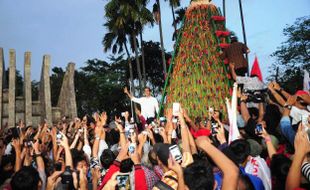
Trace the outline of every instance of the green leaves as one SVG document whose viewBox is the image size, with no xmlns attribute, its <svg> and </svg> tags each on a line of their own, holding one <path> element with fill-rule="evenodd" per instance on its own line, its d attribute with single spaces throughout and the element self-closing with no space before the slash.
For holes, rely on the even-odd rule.
<svg viewBox="0 0 310 190">
<path fill-rule="evenodd" d="M 302 69 L 310 70 L 310 16 L 306 16 L 297 19 L 293 25 L 287 27 L 283 30 L 283 34 L 287 37 L 286 41 L 282 43 L 272 55 L 272 56 L 276 58 L 276 63 L 272 64 L 271 75 L 271 80 L 274 80 L 275 75 L 277 75 L 275 68 L 279 68 L 278 76 L 275 78 L 278 78 L 280 85 L 284 86 L 289 92 L 294 93 L 298 89 L 302 88 Z"/>
</svg>

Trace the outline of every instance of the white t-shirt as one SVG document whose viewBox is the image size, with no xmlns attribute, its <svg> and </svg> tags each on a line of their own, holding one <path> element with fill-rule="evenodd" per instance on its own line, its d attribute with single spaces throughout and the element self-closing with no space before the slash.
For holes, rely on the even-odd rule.
<svg viewBox="0 0 310 190">
<path fill-rule="evenodd" d="M 247 163 L 245 167 L 245 172 L 249 174 L 251 174 L 260 178 L 262 181 L 265 188 L 265 190 L 270 190 L 272 189 L 271 178 L 271 173 L 269 168 L 264 159 L 259 156 L 255 157 L 251 157 L 251 158 Z"/>
<path fill-rule="evenodd" d="M 294 125 L 298 123 L 300 121 L 301 121 L 302 116 L 305 115 L 310 115 L 310 112 L 309 111 L 300 109 L 294 106 L 293 105 L 290 112 L 290 116 L 292 117 L 292 125 Z"/>
<path fill-rule="evenodd" d="M 145 119 L 153 117 L 154 119 L 155 115 L 155 111 L 157 114 L 159 110 L 158 102 L 156 98 L 149 96 L 151 97 L 145 97 L 137 98 L 133 97 L 132 100 L 133 101 L 140 104 L 141 106 L 141 113 Z"/>
</svg>

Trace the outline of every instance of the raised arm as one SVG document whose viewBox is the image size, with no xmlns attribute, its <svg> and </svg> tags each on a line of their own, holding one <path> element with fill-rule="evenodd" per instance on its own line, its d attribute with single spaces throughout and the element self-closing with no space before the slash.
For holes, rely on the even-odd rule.
<svg viewBox="0 0 310 190">
<path fill-rule="evenodd" d="M 258 107 L 259 105 L 259 114 L 258 121 L 262 121 L 265 113 L 264 108 L 264 106 L 262 102 L 260 103 L 259 103 Z"/>
<path fill-rule="evenodd" d="M 13 139 L 12 146 L 14 147 L 15 151 L 15 166 L 14 171 L 16 172 L 20 170 L 22 162 L 21 157 L 21 149 L 20 140 L 18 139 Z"/>
<path fill-rule="evenodd" d="M 285 105 L 285 101 L 281 95 L 275 90 L 273 83 L 270 83 L 268 86 L 269 91 L 270 91 L 276 100 L 278 104 L 279 103 L 282 107 L 283 106 Z"/>
<path fill-rule="evenodd" d="M 71 170 L 73 170 L 73 162 L 71 152 L 68 144 L 68 140 L 66 136 L 67 135 L 65 135 L 62 133 L 61 132 L 62 138 L 60 141 L 60 145 L 63 146 L 63 147 L 65 151 L 65 162 L 66 166 L 70 166 Z"/>
<path fill-rule="evenodd" d="M 280 86 L 277 82 L 273 81 L 275 82 L 272 82 L 273 88 L 277 91 L 281 93 L 286 99 L 290 97 L 292 95 L 287 92 L 282 88 Z"/>
<path fill-rule="evenodd" d="M 115 123 L 120 135 L 120 139 L 119 144 L 121 147 L 124 147 L 126 143 L 126 138 L 124 129 L 122 125 L 121 124 L 120 119 L 115 118 Z"/>
<path fill-rule="evenodd" d="M 267 131 L 266 131 L 264 127 L 262 133 L 260 136 L 263 138 L 264 138 L 267 148 L 269 158 L 272 159 L 272 157 L 275 153 L 276 155 L 276 150 L 271 141 L 271 138 Z"/>
<path fill-rule="evenodd" d="M 246 105 L 246 101 L 248 97 L 245 95 L 241 95 L 240 101 L 241 113 L 243 120 L 247 123 L 250 118 L 250 115 L 248 109 Z"/>
<path fill-rule="evenodd" d="M 298 129 L 298 131 L 295 137 L 294 145 L 295 149 L 295 153 L 294 158 L 287 177 L 286 181 L 286 185 L 285 189 L 288 190 L 292 190 L 297 188 L 300 186 L 301 176 L 301 169 L 302 163 L 306 155 L 306 154 L 310 152 L 310 144 L 307 137 L 307 133 L 303 130 L 303 126 L 301 124 Z"/>
<path fill-rule="evenodd" d="M 39 149 L 39 142 L 37 139 L 35 143 L 33 143 L 34 154 L 37 164 L 38 168 L 36 168 L 40 171 L 46 172 L 45 171 L 45 167 L 43 159 L 41 153 Z"/>
<path fill-rule="evenodd" d="M 234 64 L 230 63 L 229 65 L 232 77 L 234 81 L 236 81 L 237 75 L 235 71 L 235 67 Z"/>
<path fill-rule="evenodd" d="M 238 183 L 239 170 L 236 165 L 219 150 L 212 145 L 209 140 L 207 136 L 201 136 L 196 139 L 197 148 L 198 147 L 210 156 L 211 158 L 219 168 L 220 168 L 224 175 L 223 177 L 222 190 L 233 190 L 237 189 Z"/>
<path fill-rule="evenodd" d="M 189 136 L 187 126 L 183 115 L 183 111 L 182 108 L 178 117 L 179 117 L 179 118 L 181 129 L 182 146 L 183 153 L 186 152 L 192 153 L 191 152 L 191 151 L 189 143 Z"/>
<path fill-rule="evenodd" d="M 131 99 L 135 97 L 128 91 L 127 87 L 124 88 L 124 93 Z"/>
</svg>

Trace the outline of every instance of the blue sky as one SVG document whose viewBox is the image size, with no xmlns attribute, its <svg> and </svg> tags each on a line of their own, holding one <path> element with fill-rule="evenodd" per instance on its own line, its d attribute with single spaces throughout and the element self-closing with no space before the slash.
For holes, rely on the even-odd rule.
<svg viewBox="0 0 310 190">
<path fill-rule="evenodd" d="M 25 51 L 32 51 L 32 80 L 39 80 L 42 60 L 44 54 L 50 54 L 52 62 L 51 66 L 65 67 L 69 61 L 75 62 L 77 67 L 81 67 L 87 59 L 91 59 L 95 58 L 107 60 L 109 53 L 104 53 L 101 42 L 105 32 L 103 25 L 104 21 L 104 6 L 107 1 L 100 0 L 5 0 L 0 0 L 0 47 L 4 48 L 6 66 L 8 66 L 8 53 L 10 48 L 16 49 L 17 58 L 17 69 L 23 71 L 23 56 Z M 310 0 L 243 0 L 243 5 L 248 45 L 251 51 L 250 56 L 250 64 L 252 64 L 255 54 L 258 56 L 264 77 L 267 75 L 268 68 L 274 60 L 269 56 L 285 39 L 282 33 L 283 28 L 288 24 L 293 24 L 296 18 L 308 15 L 310 15 Z M 226 10 L 227 14 L 227 27 L 235 32 L 241 41 L 243 40 L 240 20 L 238 0 L 227 0 Z M 165 47 L 167 51 L 172 51 L 173 42 L 171 41 L 173 29 L 171 25 L 172 21 L 171 10 L 167 2 L 161 1 L 161 7 L 163 14 L 162 18 Z M 158 27 L 156 24 L 154 28 L 146 27 L 144 33 L 144 39 L 147 40 L 159 41 Z M 212 2 L 221 7 L 222 5 L 222 0 L 215 0 Z M 189 0 L 181 0 L 182 6 L 188 6 Z M 150 9 L 155 0 L 150 0 Z"/>
</svg>

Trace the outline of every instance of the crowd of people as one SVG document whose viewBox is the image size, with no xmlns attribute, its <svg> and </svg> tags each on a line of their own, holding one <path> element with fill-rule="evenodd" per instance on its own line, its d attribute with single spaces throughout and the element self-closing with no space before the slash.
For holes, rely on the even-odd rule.
<svg viewBox="0 0 310 190">
<path fill-rule="evenodd" d="M 7 190 L 35 190 L 73 189 L 112 190 L 116 189 L 155 190 L 211 190 L 230 189 L 234 190 L 309 189 L 310 171 L 309 154 L 310 150 L 309 133 L 310 121 L 309 114 L 310 99 L 309 92 L 300 90 L 293 94 L 288 94 L 276 81 L 265 85 L 254 76 L 244 77 L 247 65 L 238 65 L 231 63 L 230 68 L 233 79 L 243 88 L 237 92 L 238 99 L 237 122 L 238 138 L 228 141 L 228 136 L 232 131 L 231 122 L 222 116 L 223 111 L 215 107 L 209 107 L 208 115 L 201 117 L 191 118 L 187 108 L 178 103 L 173 104 L 173 108 L 166 108 L 164 117 L 158 117 L 158 102 L 151 94 L 150 88 L 145 88 L 145 97 L 136 98 L 125 88 L 124 93 L 139 106 L 135 106 L 135 114 L 125 110 L 116 116 L 109 116 L 104 112 L 73 119 L 65 118 L 51 126 L 44 122 L 38 126 L 27 126 L 21 121 L 14 127 L 4 126 L 0 132 L 0 188 Z M 239 54 L 243 54 L 249 51 L 247 47 L 237 44 L 240 50 Z M 239 53 L 235 50 L 231 52 L 225 51 L 225 56 Z"/>
<path fill-rule="evenodd" d="M 300 188 L 309 189 L 310 165 L 307 159 L 310 151 L 309 134 L 307 130 L 309 126 L 309 112 L 307 108 L 310 103 L 309 93 L 305 91 L 299 91 L 295 94 L 289 94 L 276 83 L 272 82 L 268 86 L 265 97 L 251 103 L 249 99 L 249 94 L 239 92 L 238 127 L 241 136 L 228 144 L 227 138 L 229 131 L 229 127 L 221 117 L 221 111 L 216 108 L 210 108 L 209 115 L 204 118 L 190 118 L 185 107 L 179 106 L 178 111 L 168 107 L 165 117 L 158 120 L 150 113 L 158 111 L 158 105 L 153 98 L 148 87 L 145 91 L 146 97 L 140 98 L 135 98 L 125 89 L 124 91 L 132 100 L 141 104 L 142 110 L 136 108 L 137 119 L 136 123 L 127 110 L 112 119 L 108 117 L 107 113 L 94 113 L 91 119 L 86 116 L 81 119 L 76 118 L 72 121 L 65 118 L 54 126 L 49 126 L 45 123 L 37 127 L 33 126 L 25 126 L 22 121 L 15 127 L 1 129 L 0 149 L 1 153 L 0 181 L 1 189 L 13 190 L 30 189 L 100 189 L 134 189 L 138 190 L 151 189 L 176 189 L 181 190 L 190 189 L 195 190 L 210 189 L 284 189 L 291 190 Z"/>
</svg>

